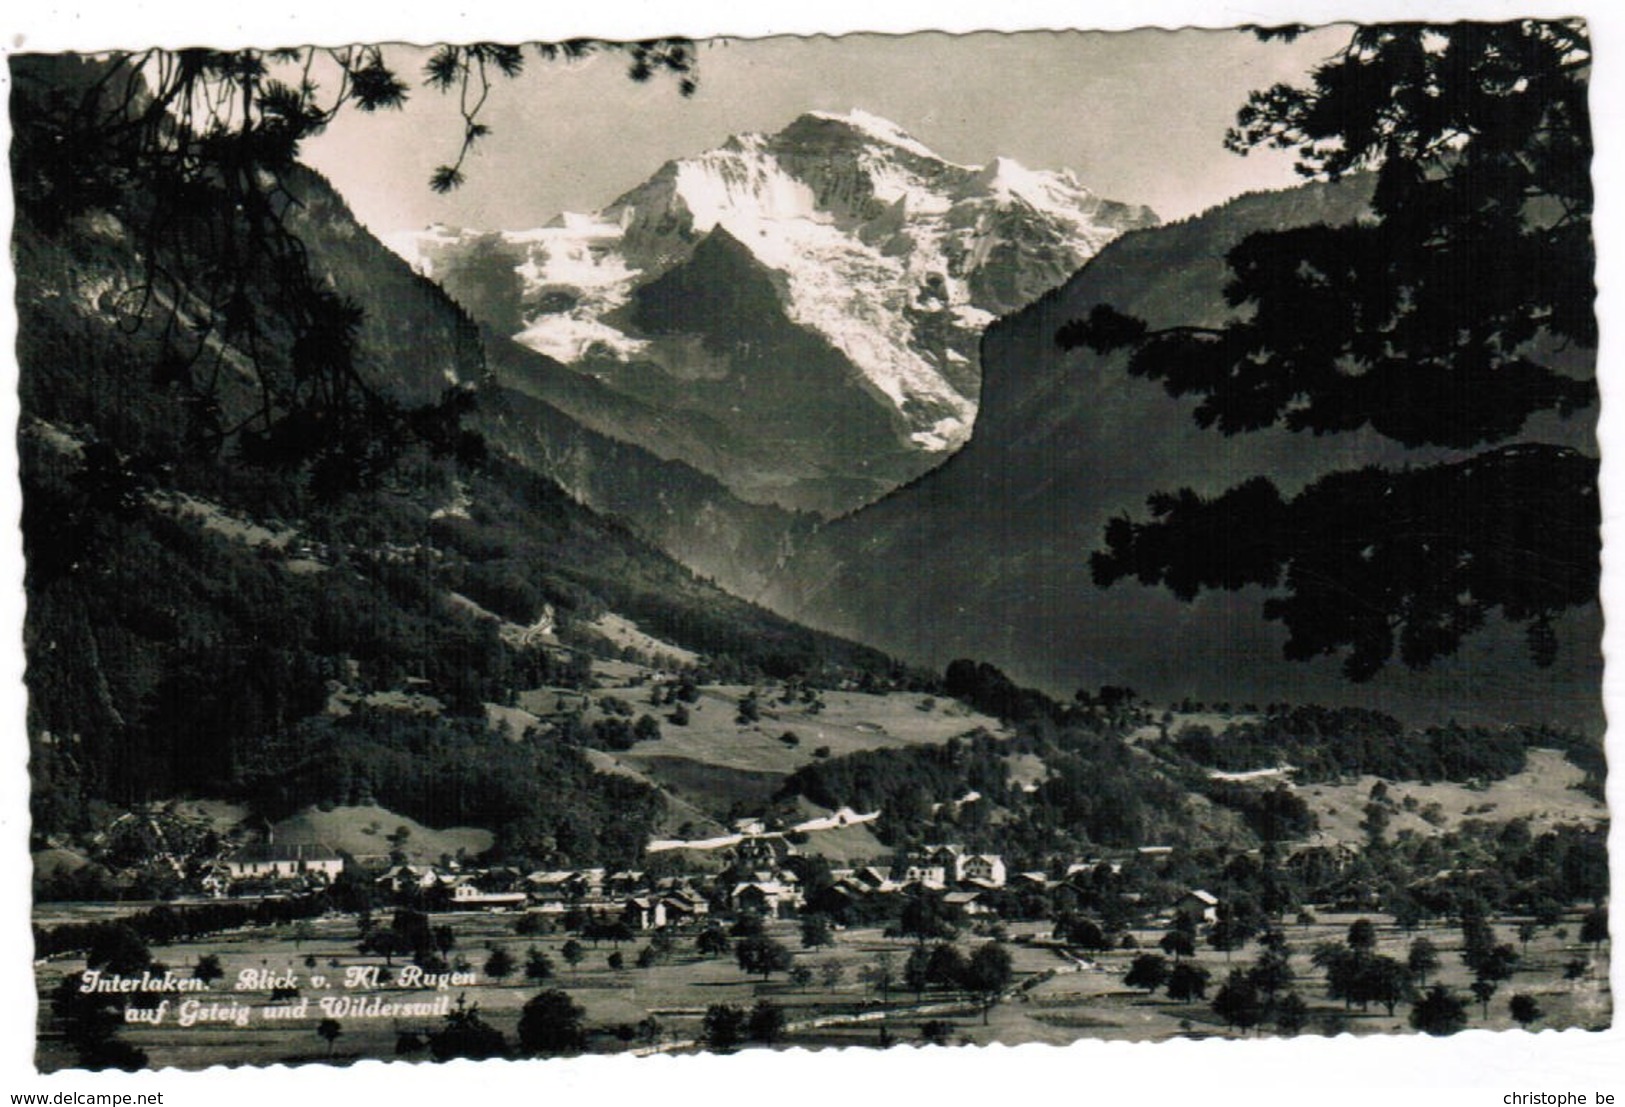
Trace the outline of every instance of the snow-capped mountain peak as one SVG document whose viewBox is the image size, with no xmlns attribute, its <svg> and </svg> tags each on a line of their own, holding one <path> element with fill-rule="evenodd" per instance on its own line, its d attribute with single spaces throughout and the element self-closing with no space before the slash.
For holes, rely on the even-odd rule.
<svg viewBox="0 0 1625 1107">
<path fill-rule="evenodd" d="M 693 343 L 639 328 L 638 291 L 689 262 L 700 242 L 720 230 L 742 246 L 771 280 L 780 318 L 839 352 L 860 383 L 889 409 L 901 447 L 929 454 L 957 448 L 970 435 L 979 396 L 978 346 L 981 328 L 995 316 L 1024 305 L 1061 282 L 1118 233 L 1157 222 L 1149 209 L 1102 200 L 1066 171 L 1032 170 L 1001 156 L 980 167 L 948 162 L 892 121 L 855 108 L 848 113 L 806 112 L 774 134 L 743 133 L 708 151 L 672 161 L 595 214 L 562 216 L 539 230 L 500 233 L 500 249 L 521 281 L 517 340 L 606 381 L 649 380 L 648 372 L 684 379 L 697 370 Z M 438 229 L 421 235 L 407 256 L 428 274 L 443 278 L 465 260 L 477 236 Z M 719 352 L 713 335 L 703 370 L 706 374 L 750 373 L 750 320 L 733 320 L 735 349 Z M 489 234 L 480 249 L 495 250 Z"/>
<path fill-rule="evenodd" d="M 809 111 L 802 117 L 842 124 L 880 143 L 898 148 L 922 158 L 937 161 L 945 161 L 941 157 L 893 122 L 855 107 L 845 114 L 820 111 Z"/>
</svg>

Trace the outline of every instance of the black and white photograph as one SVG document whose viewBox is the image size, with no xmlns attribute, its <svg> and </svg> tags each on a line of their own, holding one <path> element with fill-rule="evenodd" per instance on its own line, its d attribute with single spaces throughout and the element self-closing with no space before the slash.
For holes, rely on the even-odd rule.
<svg viewBox="0 0 1625 1107">
<path fill-rule="evenodd" d="M 1234 10 L 1189 23 L 917 21 L 819 32 L 673 8 L 629 35 L 615 19 L 459 24 L 331 38 L 296 20 L 237 34 L 168 23 L 8 44 L 11 505 L 12 762 L 15 902 L 16 1051 L 39 1076 L 340 1069 L 353 1096 L 371 1071 L 615 1058 L 615 1073 L 703 1056 L 714 1081 L 783 1050 L 1020 1065 L 986 1046 L 1038 1046 L 1050 1073 L 1074 1050 L 1144 1042 L 1186 1066 L 1319 1041 L 1349 1060 L 1387 1039 L 1515 1057 L 1613 1044 L 1603 595 L 1608 315 L 1599 309 L 1598 151 L 1617 116 L 1592 85 L 1618 62 L 1583 11 L 1312 17 Z"/>
</svg>

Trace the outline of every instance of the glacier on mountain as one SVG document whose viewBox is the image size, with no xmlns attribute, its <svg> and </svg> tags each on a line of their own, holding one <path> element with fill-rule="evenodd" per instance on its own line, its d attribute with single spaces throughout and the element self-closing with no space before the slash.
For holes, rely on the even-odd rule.
<svg viewBox="0 0 1625 1107">
<path fill-rule="evenodd" d="M 846 114 L 808 112 L 774 135 L 739 134 L 713 150 L 672 162 L 598 213 L 562 215 L 540 229 L 500 232 L 501 246 L 522 283 L 523 324 L 516 341 L 588 372 L 593 363 L 659 361 L 662 353 L 629 322 L 625 309 L 637 288 L 684 262 L 706 236 L 721 228 L 773 274 L 785 317 L 831 344 L 900 417 L 912 447 L 929 453 L 957 449 L 970 435 L 979 396 L 978 340 L 981 329 L 997 315 L 1022 306 L 1065 279 L 1118 233 L 1158 222 L 1150 209 L 1101 199 L 1068 172 L 1031 170 L 1003 156 L 979 167 L 948 162 L 888 120 L 856 110 Z M 391 244 L 429 277 L 475 233 L 438 227 Z"/>
</svg>

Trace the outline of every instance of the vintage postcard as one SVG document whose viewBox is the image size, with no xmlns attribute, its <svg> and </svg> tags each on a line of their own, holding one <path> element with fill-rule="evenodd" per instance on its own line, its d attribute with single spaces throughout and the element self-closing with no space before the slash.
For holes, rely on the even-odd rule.
<svg viewBox="0 0 1625 1107">
<path fill-rule="evenodd" d="M 129 37 L 67 49 L 21 41 L 7 54 L 16 443 L 29 866 L 33 1064 L 41 1074 L 286 1066 L 433 1071 L 438 1062 L 717 1055 L 705 1072 L 761 1071 L 765 1051 L 849 1048 L 917 1065 L 987 1045 L 1252 1041 L 1497 1038 L 1510 1058 L 1547 1029 L 1601 1042 L 1613 1023 L 1604 704 L 1599 340 L 1594 25 L 1583 16 L 1507 12 L 1415 22 L 1281 18 L 1242 26 L 982 30 L 926 20 L 914 33 L 776 34 L 672 23 L 657 32 L 414 36 Z"/>
</svg>

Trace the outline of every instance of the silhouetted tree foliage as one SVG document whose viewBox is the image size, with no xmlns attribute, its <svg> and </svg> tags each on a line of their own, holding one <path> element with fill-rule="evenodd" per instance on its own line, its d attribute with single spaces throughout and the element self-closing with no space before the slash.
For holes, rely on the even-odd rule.
<svg viewBox="0 0 1625 1107">
<path fill-rule="evenodd" d="M 1195 420 L 1228 435 L 1276 427 L 1318 435 L 1366 428 L 1403 446 L 1476 451 L 1465 459 L 1331 472 L 1291 495 L 1260 475 L 1212 498 L 1187 489 L 1150 498 L 1151 521 L 1113 520 L 1090 564 L 1098 585 L 1133 577 L 1190 601 L 1203 589 L 1259 586 L 1276 591 L 1262 612 L 1287 627 L 1286 657 L 1301 660 L 1341 652 L 1349 679 L 1368 680 L 1395 656 L 1416 669 L 1454 651 L 1494 613 L 1526 626 L 1533 660 L 1550 665 L 1555 653 L 1554 617 L 1595 600 L 1598 584 L 1597 460 L 1569 448 L 1511 441 L 1540 413 L 1568 415 L 1595 402 L 1595 380 L 1567 372 L 1566 347 L 1595 348 L 1590 123 L 1585 95 L 1591 54 L 1582 22 L 1526 20 L 1508 23 L 1394 24 L 1357 27 L 1347 46 L 1315 70 L 1308 88 L 1279 85 L 1252 94 L 1226 143 L 1237 152 L 1268 146 L 1297 150 L 1301 173 L 1333 180 L 1369 169 L 1375 177 L 1370 220 L 1251 233 L 1230 251 L 1226 301 L 1239 313 L 1223 325 L 1154 328 L 1103 303 L 1057 332 L 1060 346 L 1129 350 L 1128 373 L 1161 382 L 1171 397 L 1196 397 Z"/>
<path fill-rule="evenodd" d="M 518 1037 L 521 1050 L 528 1055 L 547 1056 L 580 1052 L 586 1045 L 586 1035 L 584 1021 L 585 1011 L 563 990 L 551 989 L 539 993 L 524 1005 L 518 1026 Z"/>
<path fill-rule="evenodd" d="M 1135 956 L 1128 971 L 1124 977 L 1124 983 L 1130 987 L 1143 988 L 1148 995 L 1152 993 L 1166 982 L 1169 972 L 1169 967 L 1165 958 L 1157 954 L 1147 953 Z"/>
<path fill-rule="evenodd" d="M 708 1049 L 718 1052 L 728 1052 L 738 1045 L 745 1033 L 748 1015 L 740 1007 L 728 1004 L 714 1004 L 708 1007 L 704 1017 L 702 1035 Z"/>
<path fill-rule="evenodd" d="M 112 211 L 136 234 L 143 270 L 118 307 L 128 328 L 157 328 L 161 351 L 150 386 L 179 394 L 188 413 L 185 439 L 190 448 L 211 455 L 231 445 L 245 458 L 277 469 L 305 471 L 318 492 L 332 494 L 376 484 L 410 442 L 471 459 L 481 444 L 457 425 L 471 397 L 454 389 L 442 402 L 413 408 L 388 397 L 360 371 L 355 354 L 362 310 L 311 264 L 298 229 L 300 147 L 346 109 L 368 113 L 402 108 L 410 92 L 380 46 L 355 45 L 333 48 L 115 51 L 97 58 L 26 56 L 14 60 L 16 138 L 12 152 L 18 209 L 48 229 L 97 209 Z M 429 185 L 442 193 L 460 184 L 465 157 L 490 129 L 479 117 L 495 79 L 518 77 L 528 58 L 521 46 L 483 44 L 440 46 L 424 68 L 425 85 L 457 96 L 464 123 L 457 158 L 435 170 Z M 694 47 L 682 39 L 658 39 L 634 43 L 574 42 L 535 47 L 544 60 L 608 50 L 628 54 L 630 78 L 644 82 L 658 72 L 675 73 L 684 96 L 694 90 Z M 247 388 L 233 381 L 246 372 Z"/>
<path fill-rule="evenodd" d="M 389 711 L 358 711 L 341 718 L 326 716 L 307 719 L 288 731 L 265 738 L 243 757 L 239 780 L 243 796 L 277 817 L 315 802 L 356 803 L 367 797 L 405 815 L 443 825 L 484 825 L 498 832 L 500 850 L 512 857 L 567 863 L 631 864 L 638 858 L 664 802 L 644 784 L 594 771 L 581 750 L 534 731 L 516 742 L 493 731 L 482 721 L 449 720 Z"/>
<path fill-rule="evenodd" d="M 1182 961 L 1175 964 L 1169 971 L 1166 983 L 1167 994 L 1170 999 L 1187 1003 L 1204 998 L 1211 975 L 1207 968 L 1189 961 Z"/>
<path fill-rule="evenodd" d="M 1410 1023 L 1413 1028 L 1434 1036 L 1448 1036 L 1465 1028 L 1467 1020 L 1466 1002 L 1441 985 L 1435 985 L 1413 1004 L 1410 1016 Z"/>
<path fill-rule="evenodd" d="M 1260 717 L 1231 723 L 1218 734 L 1203 725 L 1186 726 L 1175 735 L 1173 744 L 1179 753 L 1202 765 L 1229 771 L 1247 771 L 1289 763 L 1300 780 L 1319 781 L 1367 773 L 1396 780 L 1496 780 L 1524 771 L 1530 748 L 1558 748 L 1589 773 L 1592 752 L 1600 749 L 1599 743 L 1580 734 L 1548 726 L 1488 726 L 1451 723 L 1410 730 L 1392 716 L 1365 708 L 1274 705 Z"/>
<path fill-rule="evenodd" d="M 770 1045 L 782 1039 L 786 1029 L 786 1016 L 781 1006 L 769 1000 L 758 1000 L 748 1016 L 747 1031 L 749 1038 L 754 1041 Z"/>
<path fill-rule="evenodd" d="M 441 1025 L 427 1035 L 427 1044 L 432 1056 L 438 1062 L 456 1059 L 480 1060 L 501 1057 L 508 1051 L 505 1035 L 480 1017 L 478 1004 L 468 1005 L 460 994 L 454 1007 L 446 1016 Z"/>
</svg>

